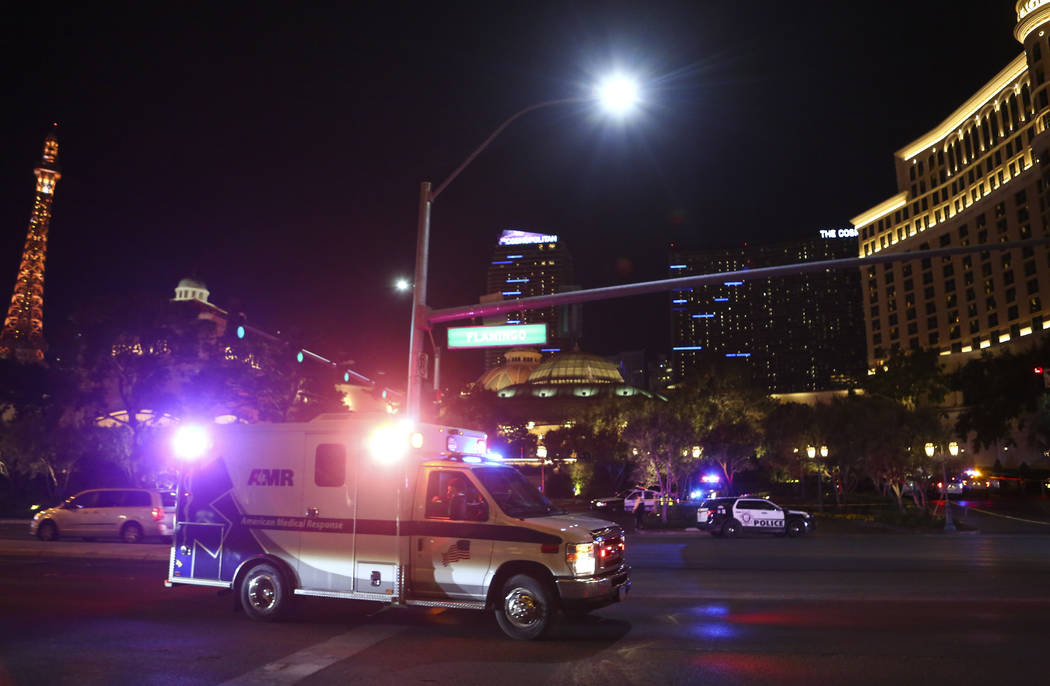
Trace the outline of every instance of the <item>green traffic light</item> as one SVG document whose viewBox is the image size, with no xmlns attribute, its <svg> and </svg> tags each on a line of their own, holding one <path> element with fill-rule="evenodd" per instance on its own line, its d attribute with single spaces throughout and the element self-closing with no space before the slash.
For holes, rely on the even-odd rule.
<svg viewBox="0 0 1050 686">
<path fill-rule="evenodd" d="M 303 351 L 299 351 L 297 354 L 296 358 L 298 363 L 302 363 L 304 360 L 304 355 Z"/>
<path fill-rule="evenodd" d="M 243 339 L 245 336 L 245 327 L 242 325 L 238 325 L 236 329 L 236 337 L 239 339 Z"/>
</svg>

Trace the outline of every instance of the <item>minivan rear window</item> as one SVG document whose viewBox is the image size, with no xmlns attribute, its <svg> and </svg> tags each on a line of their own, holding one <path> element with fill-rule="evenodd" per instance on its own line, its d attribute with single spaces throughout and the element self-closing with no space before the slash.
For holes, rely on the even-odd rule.
<svg viewBox="0 0 1050 686">
<path fill-rule="evenodd" d="M 124 491 L 124 496 L 123 505 L 127 507 L 151 507 L 151 500 L 148 492 L 144 491 Z"/>
</svg>

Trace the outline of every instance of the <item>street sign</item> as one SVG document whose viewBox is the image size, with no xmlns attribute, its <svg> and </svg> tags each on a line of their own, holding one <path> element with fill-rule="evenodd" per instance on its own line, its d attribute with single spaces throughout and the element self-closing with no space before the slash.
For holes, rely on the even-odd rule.
<svg viewBox="0 0 1050 686">
<path fill-rule="evenodd" d="M 521 345 L 543 345 L 547 343 L 547 327 L 545 323 L 533 324 L 463 327 L 448 328 L 448 349 L 507 347 Z"/>
</svg>

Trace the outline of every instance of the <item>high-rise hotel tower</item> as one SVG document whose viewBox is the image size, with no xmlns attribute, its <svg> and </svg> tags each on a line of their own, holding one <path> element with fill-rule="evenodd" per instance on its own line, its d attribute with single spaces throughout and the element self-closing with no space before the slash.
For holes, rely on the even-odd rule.
<svg viewBox="0 0 1050 686">
<path fill-rule="evenodd" d="M 1016 3 L 1017 23 L 1014 34 L 1025 50 L 931 131 L 894 153 L 899 193 L 851 220 L 859 232 L 861 257 L 883 252 L 919 252 L 933 248 L 1005 242 L 1046 236 L 1050 225 L 1050 55 L 1050 0 L 1022 0 Z M 969 353 L 1032 339 L 1027 337 L 1050 328 L 1050 248 L 1043 246 L 1003 251 L 987 251 L 934 260 L 928 258 L 868 267 L 862 270 L 868 365 L 876 366 L 896 349 L 930 348 L 963 361 Z"/>
<path fill-rule="evenodd" d="M 56 134 L 52 132 L 45 138 L 42 159 L 34 170 L 37 181 L 34 205 L 28 228 L 26 239 L 10 305 L 0 333 L 0 357 L 8 358 L 13 357 L 22 362 L 43 362 L 46 345 L 43 335 L 43 297 L 45 262 L 52 201 L 55 188 L 61 176 L 57 163 L 58 145 Z"/>
<path fill-rule="evenodd" d="M 510 300 L 579 289 L 573 283 L 573 260 L 565 244 L 557 235 L 536 233 L 519 230 L 503 230 L 497 243 L 487 274 L 486 286 L 488 293 L 482 300 Z M 531 310 L 486 319 L 485 324 L 547 323 L 549 346 L 543 352 L 557 352 L 578 342 L 582 331 L 580 305 L 570 305 Z M 500 350 L 486 351 L 486 368 L 491 369 L 499 364 Z"/>
<path fill-rule="evenodd" d="M 675 381 L 685 380 L 697 370 L 713 364 L 741 366 L 756 384 L 774 393 L 808 392 L 855 387 L 864 370 L 859 281 L 857 270 L 828 270 L 814 273 L 753 280 L 728 280 L 723 283 L 678 289 L 671 292 L 672 358 Z M 845 258 L 856 250 L 853 229 L 822 230 L 816 238 L 776 244 L 700 251 L 676 249 L 670 254 L 669 277 L 676 277 Z"/>
</svg>

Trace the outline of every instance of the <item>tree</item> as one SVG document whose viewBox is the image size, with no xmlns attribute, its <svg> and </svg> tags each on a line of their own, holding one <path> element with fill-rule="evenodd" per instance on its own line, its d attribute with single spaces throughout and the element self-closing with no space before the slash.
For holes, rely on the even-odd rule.
<svg viewBox="0 0 1050 686">
<path fill-rule="evenodd" d="M 821 445 L 828 445 L 828 457 L 819 459 L 818 468 L 830 470 L 837 505 L 841 505 L 845 497 L 856 488 L 870 455 L 879 450 L 878 443 L 886 439 L 887 429 L 893 424 L 878 424 L 880 408 L 896 407 L 896 403 L 888 399 L 862 395 L 851 395 L 844 398 L 835 398 L 830 403 L 817 405 L 815 409 L 817 430 Z"/>
<path fill-rule="evenodd" d="M 764 426 L 766 453 L 767 458 L 774 467 L 780 468 L 789 474 L 797 473 L 799 478 L 799 496 L 805 499 L 805 478 L 809 459 L 805 451 L 806 446 L 822 444 L 815 436 L 815 410 L 811 406 L 790 402 L 776 404 L 765 417 Z"/>
<path fill-rule="evenodd" d="M 670 494 L 673 486 L 679 483 L 684 463 L 692 459 L 689 449 L 691 445 L 692 426 L 675 412 L 667 410 L 659 401 L 652 401 L 628 420 L 622 435 L 623 439 L 632 450 L 637 452 L 637 459 L 646 466 L 650 475 L 655 478 L 664 495 Z M 663 498 L 663 516 L 666 522 L 668 502 Z"/>
<path fill-rule="evenodd" d="M 714 366 L 699 373 L 685 383 L 670 401 L 676 411 L 690 427 L 689 445 L 701 446 L 703 457 L 719 466 L 725 476 L 727 487 L 731 493 L 736 475 L 755 466 L 755 462 L 764 452 L 763 430 L 766 416 L 775 405 L 763 389 L 755 388 L 738 369 Z"/>
<path fill-rule="evenodd" d="M 951 389 L 950 378 L 943 370 L 939 360 L 939 353 L 932 349 L 919 349 L 910 352 L 895 350 L 880 368 L 875 369 L 875 374 L 866 377 L 864 387 L 867 394 L 878 395 L 912 407 L 923 405 L 935 405 L 941 403 Z"/>
<path fill-rule="evenodd" d="M 0 360 L 0 421 L 0 472 L 6 476 L 14 491 L 25 494 L 29 481 L 42 479 L 49 497 L 53 499 L 64 492 L 68 476 L 82 452 L 70 435 L 80 424 L 79 408 L 81 401 L 76 374 L 63 366 L 24 365 L 11 360 Z"/>
<path fill-rule="evenodd" d="M 965 408 L 957 417 L 955 431 L 957 435 L 966 436 L 973 434 L 975 447 L 986 448 L 1004 442 L 1011 443 L 1014 432 L 1025 428 L 1025 418 L 1037 412 L 1040 400 L 1044 393 L 1042 377 L 1033 373 L 1033 366 L 1045 358 L 1047 343 L 1040 350 L 1021 354 L 1006 352 L 995 355 L 984 353 L 978 360 L 972 360 L 958 370 L 954 376 L 954 385 L 962 394 Z"/>
</svg>

